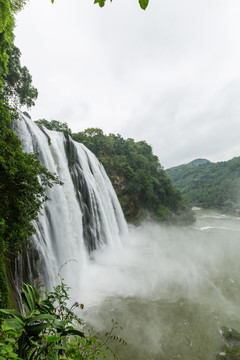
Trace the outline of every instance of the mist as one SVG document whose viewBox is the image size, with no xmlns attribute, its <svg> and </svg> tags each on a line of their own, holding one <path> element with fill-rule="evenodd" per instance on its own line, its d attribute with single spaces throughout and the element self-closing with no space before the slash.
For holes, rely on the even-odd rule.
<svg viewBox="0 0 240 360">
<path fill-rule="evenodd" d="M 84 319 L 100 331 L 110 330 L 112 317 L 119 322 L 124 329 L 118 334 L 127 341 L 127 346 L 112 344 L 121 359 L 154 359 L 162 360 L 180 358 L 187 360 L 200 359 L 214 359 L 221 348 L 223 341 L 220 335 L 220 330 L 223 325 L 239 327 L 238 323 L 240 287 L 239 241 L 240 219 L 215 213 L 198 211 L 196 225 L 187 227 L 172 227 L 161 225 L 151 222 L 146 222 L 137 227 L 131 226 L 121 245 L 117 247 L 109 247 L 95 253 L 82 280 L 81 292 L 79 300 L 85 304 L 83 315 Z"/>
</svg>

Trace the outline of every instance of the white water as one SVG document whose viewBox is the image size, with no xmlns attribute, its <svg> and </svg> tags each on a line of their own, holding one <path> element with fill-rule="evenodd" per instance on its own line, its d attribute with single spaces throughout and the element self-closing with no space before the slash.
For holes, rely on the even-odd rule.
<svg viewBox="0 0 240 360">
<path fill-rule="evenodd" d="M 70 138 L 66 139 L 63 133 L 39 129 L 37 125 L 25 117 L 13 124 L 13 129 L 18 135 L 25 151 L 38 153 L 42 164 L 50 171 L 57 174 L 64 185 L 56 185 L 47 190 L 47 195 L 51 200 L 46 202 L 38 221 L 35 225 L 37 230 L 32 240 L 34 245 L 38 250 L 38 263 L 40 278 L 47 287 L 52 287 L 57 282 L 57 274 L 61 266 L 69 260 L 74 259 L 69 268 L 64 267 L 61 273 L 67 283 L 73 286 L 76 291 L 81 288 L 81 281 L 89 259 L 89 252 L 105 246 L 121 246 L 120 235 L 127 232 L 127 226 L 115 193 L 103 167 L 89 150 L 81 144 L 73 142 Z"/>
<path fill-rule="evenodd" d="M 67 142 L 63 134 L 44 130 L 52 140 L 49 146 L 47 136 L 29 120 L 26 119 L 15 124 L 15 130 L 23 142 L 24 148 L 28 151 L 38 152 L 43 163 L 51 171 L 57 173 L 64 182 L 63 186 L 56 186 L 47 193 L 52 200 L 45 204 L 37 226 L 37 233 L 33 240 L 39 252 L 38 264 L 42 279 L 48 287 L 56 282 L 56 275 L 61 265 L 70 259 L 78 261 L 68 263 L 64 268 L 62 273 L 67 283 L 73 287 L 73 301 L 84 303 L 85 307 L 81 315 L 98 329 L 104 331 L 111 327 L 111 319 L 115 318 L 124 328 L 119 334 L 128 342 L 127 346 L 113 344 L 121 360 L 214 360 L 223 343 L 218 330 L 224 325 L 240 330 L 240 264 L 239 260 L 240 246 L 240 219 L 215 213 L 209 213 L 196 210 L 197 221 L 194 226 L 178 228 L 161 226 L 154 223 L 145 223 L 138 227 L 131 227 L 128 232 L 120 207 L 110 183 L 103 169 L 92 154 L 82 145 Z"/>
</svg>

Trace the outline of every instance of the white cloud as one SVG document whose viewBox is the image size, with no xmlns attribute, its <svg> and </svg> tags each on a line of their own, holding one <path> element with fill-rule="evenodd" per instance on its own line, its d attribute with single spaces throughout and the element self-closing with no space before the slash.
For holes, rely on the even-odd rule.
<svg viewBox="0 0 240 360">
<path fill-rule="evenodd" d="M 197 157 L 206 157 L 214 161 L 226 159 L 240 154 L 240 144 L 237 137 L 240 129 L 239 121 L 240 105 L 239 98 L 240 60 L 240 24 L 239 20 L 240 4 L 238 0 L 227 1 L 223 0 L 151 0 L 148 8 L 145 12 L 140 9 L 137 0 L 114 0 L 101 9 L 90 0 L 55 0 L 54 5 L 48 0 L 32 0 L 18 16 L 18 25 L 16 29 L 16 43 L 22 51 L 22 61 L 29 69 L 33 76 L 33 81 L 39 92 L 39 99 L 31 114 L 34 119 L 45 118 L 67 122 L 73 131 L 80 131 L 88 127 L 100 127 L 106 132 L 120 133 L 125 137 L 131 137 L 137 140 L 144 139 L 152 145 L 162 164 L 166 167 L 189 161 Z"/>
</svg>

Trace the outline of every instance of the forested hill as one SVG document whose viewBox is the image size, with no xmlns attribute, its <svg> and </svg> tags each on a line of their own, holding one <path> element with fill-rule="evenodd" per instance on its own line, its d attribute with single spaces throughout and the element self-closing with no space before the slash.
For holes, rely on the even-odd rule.
<svg viewBox="0 0 240 360">
<path fill-rule="evenodd" d="M 95 128 L 90 128 L 82 132 L 72 134 L 66 123 L 62 123 L 55 121 L 48 121 L 43 119 L 36 122 L 39 124 L 53 130 L 63 131 L 71 135 L 74 140 L 82 143 L 95 154 L 103 165 L 110 179 L 117 194 L 126 218 L 129 221 L 141 217 L 141 214 L 146 214 L 145 210 L 153 214 L 158 218 L 170 219 L 169 216 L 173 213 L 177 215 L 182 208 L 181 194 L 173 187 L 169 178 L 159 162 L 158 157 L 153 154 L 151 146 L 144 141 L 135 142 L 133 139 L 124 139 L 118 134 L 105 135 L 101 129 Z M 189 220 L 191 215 L 184 213 L 184 215 Z"/>
<path fill-rule="evenodd" d="M 207 208 L 216 207 L 225 208 L 229 210 L 240 209 L 240 157 L 236 157 L 231 160 L 222 162 L 214 163 L 207 161 L 204 163 L 199 164 L 194 161 L 188 164 L 168 169 L 166 171 L 174 186 L 194 205 L 198 205 Z"/>
</svg>

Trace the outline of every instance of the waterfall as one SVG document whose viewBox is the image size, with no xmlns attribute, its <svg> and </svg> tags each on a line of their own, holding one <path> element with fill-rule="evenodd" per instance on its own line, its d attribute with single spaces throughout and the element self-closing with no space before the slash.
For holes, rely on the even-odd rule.
<svg viewBox="0 0 240 360">
<path fill-rule="evenodd" d="M 38 153 L 40 162 L 51 172 L 56 174 L 64 185 L 56 185 L 46 191 L 49 200 L 45 202 L 38 219 L 34 224 L 36 231 L 31 240 L 31 251 L 26 253 L 18 263 L 16 269 L 16 276 L 21 284 L 26 271 L 28 275 L 28 280 L 32 282 L 37 279 L 43 281 L 45 286 L 52 287 L 55 282 L 60 267 L 68 261 L 74 259 L 75 264 L 71 266 L 71 271 L 63 269 L 63 275 L 67 283 L 72 284 L 76 287 L 80 286 L 80 275 L 84 270 L 91 254 L 96 250 L 105 246 L 121 246 L 120 236 L 127 231 L 127 226 L 119 203 L 110 181 L 103 167 L 92 153 L 83 145 L 72 140 L 71 137 L 61 132 L 50 131 L 45 128 L 40 128 L 31 120 L 21 115 L 21 118 L 12 124 L 12 128 L 22 142 L 23 151 Z"/>
</svg>

